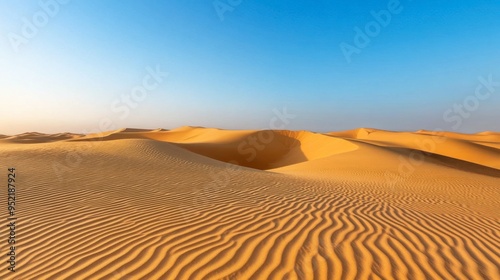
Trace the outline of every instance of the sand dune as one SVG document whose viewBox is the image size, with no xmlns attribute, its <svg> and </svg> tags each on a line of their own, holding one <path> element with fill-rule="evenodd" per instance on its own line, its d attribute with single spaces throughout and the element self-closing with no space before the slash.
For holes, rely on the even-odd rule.
<svg viewBox="0 0 500 280">
<path fill-rule="evenodd" d="M 483 135 L 476 134 L 474 135 L 469 135 L 445 132 L 441 133 L 419 132 L 415 133 L 382 131 L 373 129 L 361 129 L 355 131 L 343 132 L 339 135 L 350 135 L 348 137 L 376 145 L 386 147 L 394 147 L 407 148 L 457 159 L 493 168 L 500 169 L 500 151 L 497 147 L 500 142 L 500 138 L 493 134 Z M 334 136 L 338 135 L 337 133 L 329 133 L 328 135 Z"/>
<path fill-rule="evenodd" d="M 468 135 L 451 133 L 415 132 L 394 132 L 371 129 L 361 129 L 323 134 L 304 131 L 282 131 L 226 130 L 195 127 L 184 127 L 172 130 L 124 129 L 91 135 L 27 133 L 0 139 L 0 169 L 15 167 L 17 171 L 18 259 L 16 272 L 0 269 L 0 279 L 415 279 L 498 279 L 500 259 L 500 143 L 499 134 L 491 132 Z"/>
<path fill-rule="evenodd" d="M 92 139 L 105 141 L 130 138 L 143 139 L 152 139 L 171 143 L 198 154 L 222 161 L 262 170 L 279 167 L 349 151 L 354 150 L 358 147 L 348 140 L 336 139 L 320 134 L 304 131 L 273 131 L 269 130 L 257 131 L 247 130 L 237 131 L 191 127 L 181 127 L 181 128 L 169 131 L 152 130 L 148 131 L 120 130 L 104 133 L 100 135 L 92 135 L 74 140 L 81 141 L 87 141 Z"/>
<path fill-rule="evenodd" d="M 451 132 L 442 132 L 430 131 L 420 130 L 416 132 L 418 133 L 426 135 L 436 135 L 440 136 L 441 135 L 448 138 L 452 138 L 464 140 L 475 141 L 500 141 L 500 133 L 493 132 L 489 131 L 482 132 L 475 134 L 466 134 Z"/>
<path fill-rule="evenodd" d="M 44 143 L 56 141 L 66 140 L 78 138 L 84 136 L 84 135 L 69 133 L 47 134 L 40 133 L 34 132 L 30 132 L 12 136 L 6 136 L 0 135 L 0 139 L 4 142 L 19 143 Z"/>
</svg>

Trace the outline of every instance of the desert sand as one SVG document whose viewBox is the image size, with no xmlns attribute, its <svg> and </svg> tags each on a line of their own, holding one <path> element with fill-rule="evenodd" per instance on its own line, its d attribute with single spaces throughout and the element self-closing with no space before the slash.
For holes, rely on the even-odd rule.
<svg viewBox="0 0 500 280">
<path fill-rule="evenodd" d="M 0 279 L 344 279 L 500 279 L 500 133 L 486 132 L 475 134 L 424 131 L 396 132 L 364 128 L 339 132 L 226 130 L 196 127 L 182 127 L 174 130 L 124 129 L 91 135 L 26 133 L 14 136 L 0 136 L 0 179 L 7 182 L 7 168 L 14 167 L 17 173 L 17 255 L 16 272 L 8 272 L 5 254 Z M 8 244 L 4 237 L 0 248 L 6 254 Z M 3 214 L 7 217 L 5 190 Z"/>
</svg>

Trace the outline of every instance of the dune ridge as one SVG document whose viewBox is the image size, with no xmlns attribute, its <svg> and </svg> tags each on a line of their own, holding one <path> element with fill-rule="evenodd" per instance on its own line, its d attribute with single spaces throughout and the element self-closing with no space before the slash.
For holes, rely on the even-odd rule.
<svg viewBox="0 0 500 280">
<path fill-rule="evenodd" d="M 497 134 L 489 132 L 469 135 L 439 133 L 443 141 L 437 141 L 433 132 L 394 132 L 372 129 L 325 133 L 278 130 L 227 130 L 197 127 L 183 127 L 176 129 L 124 129 L 89 135 L 27 133 L 0 139 L 0 168 L 17 167 L 19 258 L 16 274 L 0 269 L 0 279 L 493 279 L 499 277 L 500 251 L 500 167 Z"/>
</svg>

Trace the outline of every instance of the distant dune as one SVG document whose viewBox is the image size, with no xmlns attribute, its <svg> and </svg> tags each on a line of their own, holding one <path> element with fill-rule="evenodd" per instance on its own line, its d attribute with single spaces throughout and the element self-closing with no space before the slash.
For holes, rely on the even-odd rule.
<svg viewBox="0 0 500 280">
<path fill-rule="evenodd" d="M 46 134 L 35 132 L 29 132 L 13 136 L 8 136 L 0 135 L 0 139 L 6 140 L 7 142 L 20 143 L 43 143 L 52 142 L 77 138 L 85 135 L 83 135 L 68 133 L 50 134 Z"/>
<path fill-rule="evenodd" d="M 89 135 L 65 133 L 51 135 L 32 132 L 13 136 L 0 135 L 0 170 L 16 167 L 18 250 L 17 272 L 11 273 L 6 268 L 0 269 L 0 279 L 497 279 L 500 273 L 500 133 L 486 132 L 471 134 L 425 131 L 395 132 L 366 128 L 331 133 L 279 130 L 227 130 L 197 127 L 183 127 L 172 130 L 124 129 Z M 6 241 L 1 249 L 8 250 Z"/>
</svg>

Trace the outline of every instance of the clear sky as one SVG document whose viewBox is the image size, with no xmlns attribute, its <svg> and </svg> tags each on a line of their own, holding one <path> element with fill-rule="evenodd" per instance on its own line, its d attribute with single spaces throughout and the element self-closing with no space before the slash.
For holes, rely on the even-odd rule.
<svg viewBox="0 0 500 280">
<path fill-rule="evenodd" d="M 279 110 L 295 116 L 282 128 L 328 131 L 367 127 L 395 130 L 440 129 L 465 132 L 500 131 L 500 4 L 497 0 L 443 1 L 358 1 L 342 1 L 186 0 L 152 1 L 51 0 L 29 1 L 4 0 L 0 2 L 0 91 L 2 105 L 0 109 L 0 134 L 11 134 L 29 131 L 54 132 L 84 132 L 106 127 L 172 128 L 187 125 L 227 128 L 266 129 Z"/>
</svg>

